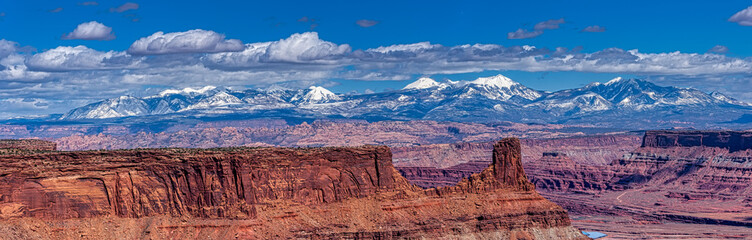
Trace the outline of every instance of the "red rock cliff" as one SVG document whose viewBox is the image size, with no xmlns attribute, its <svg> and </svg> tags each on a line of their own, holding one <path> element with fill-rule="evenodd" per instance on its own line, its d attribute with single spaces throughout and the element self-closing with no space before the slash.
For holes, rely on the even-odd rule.
<svg viewBox="0 0 752 240">
<path fill-rule="evenodd" d="M 727 149 L 732 152 L 750 149 L 752 149 L 752 132 L 746 131 L 689 131 L 664 130 L 660 131 L 647 131 L 644 137 L 642 147 L 654 147 L 658 148 L 677 147 L 693 147 L 698 146 L 711 147 L 715 147 Z"/>
<path fill-rule="evenodd" d="M 0 156 L 0 188 L 2 212 L 3 217 L 19 216 L 57 219 L 114 215 L 125 217 L 139 217 L 166 214 L 178 216 L 209 217 L 252 218 L 255 214 L 254 204 L 267 201 L 284 200 L 307 204 L 326 203 L 353 197 L 369 196 L 381 189 L 394 189 L 394 177 L 391 173 L 391 155 L 387 147 L 361 147 L 355 148 L 294 149 L 238 149 L 192 150 L 185 149 L 66 152 L 58 152 L 24 156 Z"/>
<path fill-rule="evenodd" d="M 498 144 L 493 165 L 455 186 L 431 190 L 422 190 L 411 185 L 392 167 L 390 148 L 373 146 L 342 148 L 304 148 L 148 149 L 112 151 L 56 152 L 0 155 L 0 227 L 22 238 L 68 239 L 73 238 L 198 238 L 287 239 L 291 238 L 328 239 L 468 238 L 475 239 L 585 239 L 571 224 L 566 211 L 537 194 L 524 176 L 519 157 L 519 140 L 506 138 Z"/>
</svg>

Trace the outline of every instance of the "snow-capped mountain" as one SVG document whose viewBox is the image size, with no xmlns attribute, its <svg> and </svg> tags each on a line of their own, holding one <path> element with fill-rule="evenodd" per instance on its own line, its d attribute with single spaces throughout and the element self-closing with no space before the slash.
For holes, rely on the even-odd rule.
<svg viewBox="0 0 752 240">
<path fill-rule="evenodd" d="M 581 88 L 564 90 L 552 93 L 529 105 L 541 107 L 551 111 L 556 115 L 572 115 L 585 114 L 596 111 L 618 110 L 623 112 L 636 111 L 645 111 L 658 108 L 684 106 L 715 106 L 724 104 L 741 105 L 736 103 L 724 101 L 695 89 L 690 89 L 671 87 L 662 87 L 646 81 L 631 79 L 615 78 L 603 84 L 596 82 Z"/>
<path fill-rule="evenodd" d="M 417 90 L 424 89 L 432 88 L 436 87 L 443 88 L 448 86 L 448 84 L 438 82 L 433 79 L 426 77 L 421 77 L 416 81 L 414 82 L 409 84 L 402 89 L 405 90 L 409 90 L 413 89 Z"/>
<path fill-rule="evenodd" d="M 638 127 L 650 124 L 670 126 L 674 123 L 707 123 L 732 121 L 745 114 L 752 114 L 752 105 L 734 99 L 717 92 L 709 94 L 695 89 L 659 86 L 648 81 L 617 78 L 605 83 L 593 83 L 580 88 L 549 92 L 534 90 L 501 75 L 467 81 L 454 81 L 438 82 L 430 78 L 423 77 L 399 90 L 368 94 L 338 95 L 322 87 L 313 86 L 307 89 L 290 89 L 275 87 L 239 91 L 210 87 L 166 90 L 157 95 L 141 98 L 126 96 L 106 100 L 75 109 L 62 116 L 63 120 L 90 119 L 102 119 L 145 116 L 163 116 L 167 118 L 186 116 L 201 116 L 231 114 L 253 117 L 349 118 L 373 120 L 391 119 L 396 120 L 424 120 L 485 122 L 506 121 L 544 123 L 567 123 Z"/>
<path fill-rule="evenodd" d="M 318 86 L 311 86 L 308 91 L 301 96 L 296 96 L 292 98 L 293 103 L 294 102 L 308 104 L 322 103 L 341 100 L 341 98 L 335 94 L 328 90 L 322 87 Z"/>
<path fill-rule="evenodd" d="M 75 109 L 62 116 L 63 119 L 83 119 L 106 118 L 113 118 L 146 115 L 150 114 L 148 103 L 141 99 L 129 96 L 121 96 L 121 97 L 110 99 L 94 104 Z"/>
<path fill-rule="evenodd" d="M 471 98 L 475 95 L 479 95 L 489 99 L 505 101 L 517 97 L 529 100 L 534 100 L 542 96 L 541 92 L 531 89 L 512 80 L 502 75 L 495 75 L 497 76 L 479 78 L 464 86 L 463 92 L 461 97 L 467 98 Z"/>
</svg>

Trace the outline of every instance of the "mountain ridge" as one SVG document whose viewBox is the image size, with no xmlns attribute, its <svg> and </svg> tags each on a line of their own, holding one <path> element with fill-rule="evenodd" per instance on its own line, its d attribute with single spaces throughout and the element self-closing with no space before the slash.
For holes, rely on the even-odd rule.
<svg viewBox="0 0 752 240">
<path fill-rule="evenodd" d="M 668 122 L 695 122 L 704 125 L 733 121 L 743 115 L 752 113 L 752 105 L 729 97 L 720 93 L 706 93 L 696 89 L 660 86 L 645 80 L 617 78 L 605 83 L 594 83 L 578 88 L 547 92 L 529 88 L 502 75 L 488 77 L 482 77 L 472 81 L 448 81 L 440 83 L 430 78 L 423 77 L 399 90 L 366 94 L 336 94 L 320 86 L 313 86 L 307 89 L 289 89 L 279 88 L 234 90 L 222 89 L 211 86 L 196 89 L 166 90 L 157 95 L 140 98 L 125 96 L 105 100 L 74 109 L 63 115 L 59 120 L 112 119 L 127 117 L 163 116 L 168 117 L 238 114 L 254 117 L 291 117 L 450 121 L 473 122 L 516 121 L 516 122 L 598 124 L 606 126 L 620 125 L 626 119 L 647 116 L 658 117 L 654 122 L 662 119 Z M 644 122 L 636 125 L 648 124 Z"/>
</svg>

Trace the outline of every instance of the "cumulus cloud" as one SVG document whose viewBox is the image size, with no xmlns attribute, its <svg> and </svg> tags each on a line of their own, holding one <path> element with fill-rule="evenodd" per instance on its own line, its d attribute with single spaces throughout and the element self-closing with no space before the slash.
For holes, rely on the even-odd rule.
<svg viewBox="0 0 752 240">
<path fill-rule="evenodd" d="M 514 32 L 509 32 L 507 35 L 508 39 L 522 39 L 533 38 L 539 36 L 544 32 L 540 30 L 530 31 L 528 31 L 524 29 L 521 28 Z"/>
<path fill-rule="evenodd" d="M 52 13 L 57 13 L 63 11 L 63 8 L 61 7 L 56 8 L 51 10 L 48 11 Z"/>
<path fill-rule="evenodd" d="M 584 28 L 582 31 L 583 32 L 605 32 L 606 30 L 606 28 L 598 25 L 592 25 L 594 26 L 589 26 Z"/>
<path fill-rule="evenodd" d="M 316 32 L 305 32 L 307 33 L 294 34 L 285 39 L 281 39 L 277 41 L 260 43 L 246 44 L 245 49 L 240 52 L 231 52 L 211 54 L 204 58 L 209 65 L 220 68 L 232 68 L 255 67 L 267 64 L 284 63 L 307 63 L 320 65 L 337 63 L 343 60 L 343 56 L 351 51 L 350 46 L 346 44 L 340 45 L 327 41 L 321 40 Z"/>
<path fill-rule="evenodd" d="M 127 54 L 123 52 L 112 51 L 104 52 L 99 51 L 83 46 L 70 47 L 66 46 L 61 46 L 32 56 L 26 61 L 26 65 L 32 70 L 53 72 L 60 71 L 90 70 L 121 69 L 132 68 L 139 62 Z"/>
<path fill-rule="evenodd" d="M 563 18 L 559 19 L 553 19 L 537 23 L 534 27 L 534 30 L 538 31 L 545 30 L 558 29 L 560 24 L 566 23 L 564 22 L 566 21 Z"/>
<path fill-rule="evenodd" d="M 112 28 L 104 25 L 104 24 L 94 21 L 89 21 L 91 22 L 82 23 L 78 25 L 76 29 L 70 33 L 63 35 L 62 39 L 71 40 L 69 39 L 90 40 L 111 40 L 115 39 L 115 35 L 112 32 Z"/>
<path fill-rule="evenodd" d="M 6 40 L 4 39 L 0 39 L 0 58 L 4 58 L 13 53 L 17 52 L 19 47 L 19 44 L 15 42 Z"/>
<path fill-rule="evenodd" d="M 746 26 L 752 26 L 752 6 L 751 6 L 747 8 L 739 12 L 738 12 L 729 18 L 728 21 L 738 23 L 739 25 Z"/>
<path fill-rule="evenodd" d="M 362 19 L 361 20 L 357 20 L 356 23 L 358 25 L 365 28 L 371 27 L 376 25 L 380 22 L 374 20 Z"/>
<path fill-rule="evenodd" d="M 23 49 L 16 42 L 0 39 L 0 80 L 29 81 L 33 81 L 45 78 L 50 75 L 47 73 L 29 71 L 24 62 L 26 57 L 18 53 Z"/>
<path fill-rule="evenodd" d="M 239 40 L 235 39 L 226 39 L 225 35 L 210 31 L 199 29 L 195 29 L 184 32 L 174 32 L 166 34 L 160 31 L 155 33 L 150 36 L 142 38 L 134 42 L 127 51 L 131 54 L 138 55 L 151 55 L 180 53 L 206 53 L 243 51 L 244 47 L 243 43 Z"/>
<path fill-rule="evenodd" d="M 708 52 L 713 53 L 725 54 L 726 53 L 729 51 L 729 48 L 725 46 L 721 45 L 717 45 L 712 48 L 708 50 Z"/>
<path fill-rule="evenodd" d="M 86 2 L 82 2 L 78 3 L 78 5 L 87 6 L 95 6 L 99 5 L 99 3 L 95 1 L 88 1 Z"/>
<path fill-rule="evenodd" d="M 271 43 L 269 46 L 266 54 L 269 61 L 298 62 L 303 62 L 324 59 L 331 56 L 341 55 L 351 50 L 350 46 L 346 44 L 340 45 L 319 39 L 317 32 L 307 32 L 300 34 L 294 34 L 287 38 Z"/>
<path fill-rule="evenodd" d="M 120 13 L 131 10 L 135 10 L 139 9 L 139 4 L 134 3 L 130 2 L 128 2 L 124 4 L 119 6 L 116 8 L 112 8 L 111 7 L 110 12 L 116 12 Z"/>
<path fill-rule="evenodd" d="M 0 59 L 0 64 L 4 69 L 0 70 L 0 80 L 27 81 L 34 81 L 38 80 L 43 79 L 50 76 L 50 74 L 45 72 L 30 71 L 25 63 L 25 57 L 19 54 L 12 54 Z"/>
</svg>

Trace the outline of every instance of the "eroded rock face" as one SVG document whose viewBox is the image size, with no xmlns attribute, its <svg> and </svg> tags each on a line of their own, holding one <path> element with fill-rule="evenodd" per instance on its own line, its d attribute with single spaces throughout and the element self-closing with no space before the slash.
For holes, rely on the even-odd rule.
<svg viewBox="0 0 752 240">
<path fill-rule="evenodd" d="M 535 185 L 537 190 L 551 192 L 596 193 L 608 190 L 620 189 L 620 186 L 613 184 L 612 180 L 615 176 L 614 172 L 606 166 L 595 166 L 576 163 L 564 153 L 554 152 L 544 152 L 541 158 L 535 161 L 530 162 L 525 165 L 530 181 Z"/>
<path fill-rule="evenodd" d="M 113 215 L 124 217 L 139 217 L 166 214 L 180 216 L 219 218 L 253 218 L 255 214 L 254 204 L 267 201 L 286 200 L 303 204 L 327 203 L 352 197 L 370 196 L 382 188 L 395 189 L 390 163 L 391 154 L 386 146 L 336 149 L 249 149 L 185 150 L 181 149 L 67 152 L 58 152 L 19 157 L 11 155 L 0 157 L 0 193 L 2 197 L 0 208 L 5 209 L 14 206 L 11 216 L 35 217 L 57 219 Z"/>
<path fill-rule="evenodd" d="M 48 238 L 80 238 L 85 234 L 107 238 L 227 238 L 262 239 L 299 238 L 330 239 L 350 238 L 357 239 L 437 238 L 514 239 L 586 239 L 571 225 L 566 211 L 537 194 L 526 178 L 520 162 L 519 140 L 506 139 L 495 145 L 493 164 L 480 173 L 472 175 L 455 186 L 424 190 L 411 185 L 392 166 L 390 148 L 374 146 L 339 148 L 302 148 L 153 149 L 74 152 L 54 152 L 20 155 L 12 154 L 0 155 L 0 229 L 8 229 L 15 236 L 41 236 Z M 123 234 L 116 237 L 87 226 L 112 227 Z M 145 220 L 136 222 L 128 220 L 133 218 Z"/>
<path fill-rule="evenodd" d="M 626 154 L 638 147 L 641 141 L 640 137 L 632 135 L 606 135 L 602 136 L 576 137 L 554 139 L 520 139 L 522 160 L 527 177 L 541 191 L 554 191 L 597 192 L 615 188 L 620 190 L 620 186 L 611 184 L 611 180 L 616 174 L 607 166 L 611 161 L 621 159 Z M 412 183 L 424 188 L 453 185 L 462 179 L 485 169 L 491 162 L 485 159 L 493 158 L 493 147 L 495 143 L 473 143 L 439 144 L 425 146 L 397 147 L 394 152 L 397 169 Z"/>
<path fill-rule="evenodd" d="M 492 163 L 495 179 L 503 185 L 522 190 L 533 190 L 532 184 L 528 181 L 523 168 L 521 158 L 522 159 L 520 141 L 516 138 L 507 138 L 494 144 L 493 157 L 493 163 Z"/>
<path fill-rule="evenodd" d="M 699 131 L 650 131 L 642 137 L 647 146 L 632 145 L 633 140 L 595 136 L 591 138 L 523 141 L 523 153 L 540 152 L 534 160 L 524 161 L 525 172 L 538 191 L 549 199 L 566 208 L 575 220 L 574 224 L 588 230 L 605 232 L 617 239 L 660 238 L 670 235 L 691 239 L 703 238 L 722 239 L 742 238 L 748 235 L 752 220 L 752 149 L 740 150 L 744 144 L 733 142 L 743 138 L 745 132 Z M 445 168 L 397 167 L 410 181 L 424 187 L 450 184 L 481 170 L 475 167 L 487 162 L 468 162 Z M 571 157 L 595 152 L 592 156 L 620 156 L 609 159 L 610 165 Z M 579 143 L 593 144 L 594 148 L 583 148 Z M 537 142 L 540 144 L 524 146 L 525 142 Z M 704 232 L 697 229 L 713 229 Z M 632 146 L 628 151 L 623 148 Z M 648 232 L 644 229 L 654 229 Z"/>
<path fill-rule="evenodd" d="M 752 149 L 752 132 L 748 131 L 667 131 L 647 131 L 643 141 L 642 147 L 668 148 L 673 147 L 713 147 L 726 149 L 732 152 Z"/>
</svg>

